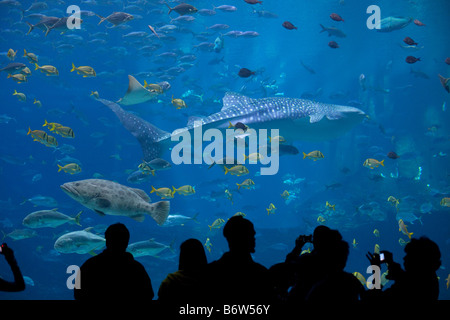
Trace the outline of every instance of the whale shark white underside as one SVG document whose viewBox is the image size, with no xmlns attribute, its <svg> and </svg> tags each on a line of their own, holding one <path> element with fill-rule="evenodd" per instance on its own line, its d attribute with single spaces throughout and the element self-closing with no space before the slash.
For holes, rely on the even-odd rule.
<svg viewBox="0 0 450 320">
<path fill-rule="evenodd" d="M 254 99 L 237 93 L 227 92 L 223 99 L 223 106 L 220 111 L 203 118 L 190 119 L 186 127 L 180 128 L 171 133 L 160 129 L 143 119 L 125 110 L 116 103 L 103 99 L 97 99 L 111 109 L 119 119 L 124 127 L 139 141 L 143 152 L 143 159 L 148 162 L 156 158 L 160 158 L 171 142 L 171 138 L 188 130 L 193 130 L 195 125 L 202 124 L 202 131 L 210 128 L 227 129 L 230 123 L 242 122 L 254 129 L 279 129 L 279 135 L 290 141 L 321 141 L 333 139 L 347 132 L 362 121 L 367 115 L 359 108 L 316 102 L 304 99 L 278 97 Z"/>
</svg>

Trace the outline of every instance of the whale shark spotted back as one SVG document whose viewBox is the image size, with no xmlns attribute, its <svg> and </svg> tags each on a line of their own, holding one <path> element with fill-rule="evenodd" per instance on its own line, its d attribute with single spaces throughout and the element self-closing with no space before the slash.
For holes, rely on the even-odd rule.
<svg viewBox="0 0 450 320">
<path fill-rule="evenodd" d="M 204 130 L 211 128 L 226 129 L 230 123 L 242 122 L 254 129 L 279 129 L 280 135 L 291 141 L 320 141 L 333 139 L 345 133 L 362 121 L 366 114 L 360 109 L 353 107 L 328 104 L 304 99 L 277 97 L 255 99 L 237 93 L 229 92 L 224 95 L 222 109 L 218 112 L 202 118 L 191 119 L 186 127 L 180 128 L 170 133 L 162 130 L 141 118 L 123 109 L 116 103 L 103 99 L 97 99 L 111 109 L 119 119 L 124 127 L 138 140 L 141 145 L 145 162 L 161 157 L 172 137 L 193 129 L 201 123 Z"/>
</svg>

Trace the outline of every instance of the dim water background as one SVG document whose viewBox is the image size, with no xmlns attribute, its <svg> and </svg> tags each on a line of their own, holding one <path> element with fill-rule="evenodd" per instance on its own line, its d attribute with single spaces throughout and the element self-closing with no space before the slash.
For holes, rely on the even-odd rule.
<svg viewBox="0 0 450 320">
<path fill-rule="evenodd" d="M 409 240 L 398 229 L 396 210 L 386 199 L 392 195 L 401 200 L 422 222 L 406 223 L 413 237 L 427 236 L 440 246 L 443 266 L 438 270 L 441 300 L 450 298 L 445 281 L 450 272 L 450 208 L 440 206 L 440 200 L 449 194 L 449 95 L 440 84 L 437 74 L 450 77 L 450 67 L 444 61 L 450 54 L 448 0 L 428 1 L 263 1 L 263 5 L 250 5 L 242 1 L 194 1 L 188 2 L 199 9 L 225 4 L 237 6 L 235 13 L 216 10 L 215 16 L 194 15 L 195 22 L 176 24 L 186 30 L 167 34 L 174 39 L 166 40 L 122 37 L 134 31 L 144 31 L 151 35 L 148 24 L 157 28 L 170 23 L 167 6 L 157 1 L 138 2 L 127 10 L 127 2 L 48 2 L 48 8 L 39 13 L 63 17 L 69 4 L 106 16 L 117 10 L 141 16 L 115 29 L 95 16 L 84 16 L 81 29 L 62 34 L 54 29 L 46 37 L 39 28 L 26 35 L 28 28 L 18 8 L 2 7 L 0 20 L 1 66 L 6 66 L 8 48 L 17 50 L 16 62 L 24 62 L 32 71 L 27 83 L 16 84 L 5 72 L 0 73 L 1 114 L 9 116 L 12 120 L 0 123 L 0 202 L 0 228 L 5 234 L 24 227 L 21 220 L 30 213 L 52 207 L 35 206 L 26 200 L 39 194 L 56 198 L 58 211 L 73 216 L 83 209 L 80 226 L 66 224 L 56 228 L 35 229 L 38 236 L 21 240 L 3 239 L 13 249 L 23 274 L 35 282 L 20 293 L 0 293 L 0 299 L 72 299 L 74 293 L 66 287 L 67 266 L 82 264 L 90 255 L 60 254 L 52 248 L 57 237 L 67 232 L 93 227 L 93 232 L 102 235 L 107 225 L 123 222 L 131 232 L 130 243 L 151 239 L 167 245 L 173 244 L 174 252 L 166 249 L 157 257 L 138 257 L 151 278 L 155 295 L 165 275 L 178 269 L 178 246 L 191 236 L 204 243 L 208 237 L 213 245 L 207 256 L 209 262 L 218 259 L 228 248 L 221 229 L 210 230 L 209 226 L 218 218 L 226 220 L 237 212 L 243 212 L 256 226 L 256 251 L 253 259 L 267 267 L 283 261 L 299 234 L 312 234 L 319 216 L 325 217 L 325 225 L 339 230 L 351 248 L 345 271 L 365 273 L 368 263 L 365 254 L 379 244 L 382 250 L 393 251 L 395 261 L 402 263 L 404 252 L 398 238 Z M 185 125 L 189 116 L 205 116 L 220 110 L 225 92 L 234 91 L 256 98 L 279 95 L 297 98 L 313 94 L 316 101 L 345 105 L 354 104 L 371 117 L 345 135 L 334 140 L 314 143 L 299 141 L 293 142 L 300 154 L 281 156 L 278 174 L 270 176 L 259 176 L 260 165 L 248 164 L 250 174 L 240 177 L 225 175 L 218 165 L 208 170 L 208 165 L 178 165 L 139 184 L 128 183 L 127 177 L 142 161 L 142 151 L 136 139 L 125 130 L 112 112 L 89 95 L 97 90 L 102 98 L 116 102 L 127 90 L 129 73 L 142 82 L 154 83 L 167 79 L 172 88 L 157 101 L 123 107 L 160 128 L 170 132 Z M 152 187 L 195 186 L 195 196 L 174 195 L 169 212 L 197 218 L 182 226 L 160 227 L 148 216 L 141 224 L 127 217 L 100 216 L 71 199 L 59 187 L 66 182 L 91 178 L 99 174 L 103 178 L 146 191 L 155 203 L 160 197 L 150 193 Z M 202 42 L 196 36 L 215 23 L 229 24 L 230 30 L 255 31 L 260 35 L 254 38 L 224 38 L 224 48 L 219 52 L 198 50 L 194 46 Z M 381 17 L 396 16 L 414 17 L 427 25 L 420 27 L 412 23 L 403 29 L 385 34 L 366 28 L 367 7 L 373 4 L 380 6 Z M 75 139 L 56 136 L 59 144 L 73 146 L 72 150 L 54 149 L 33 141 L 27 134 L 28 128 L 44 130 L 44 121 L 61 123 L 74 129 Z M 177 52 L 178 56 L 196 54 L 194 65 L 166 78 L 168 69 L 181 63 L 178 59 L 157 57 L 163 52 Z M 49 77 L 38 71 L 22 56 L 24 49 L 39 55 L 39 65 L 53 65 L 59 69 L 59 77 Z M 58 171 L 57 162 L 67 156 L 77 158 L 83 171 L 75 176 Z M 98 74 L 95 78 L 85 78 L 70 71 L 72 64 L 92 66 Z M 328 37 L 319 24 L 336 27 L 346 33 L 346 38 Z M 424 47 L 417 51 L 407 51 L 400 47 L 407 35 Z M 362 165 L 366 158 L 384 159 L 384 165 L 372 170 Z M 3 257 L 0 261 L 0 277 L 12 281 L 12 275 Z M 301 153 L 320 150 L 326 157 L 318 161 L 303 158 Z M 236 184 L 248 178 L 255 182 L 255 190 L 237 189 Z M 258 72 L 247 80 L 236 76 L 242 66 Z M 189 107 L 178 111 L 171 104 L 171 97 L 182 98 Z M 259 17 L 253 10 L 275 12 L 278 18 Z M 21 102 L 12 94 L 15 90 L 27 94 L 27 102 Z M 338 12 L 346 22 L 333 22 L 328 15 Z M 299 30 L 287 30 L 280 25 L 285 21 L 291 21 Z M 409 54 L 422 60 L 412 65 L 404 62 Z M 147 54 L 141 47 L 155 44 L 161 46 Z M 210 32 L 206 41 L 213 43 L 220 33 Z M 393 150 L 401 157 L 393 161 L 385 155 Z M 363 90 L 358 79 L 365 74 L 367 90 Z M 266 214 L 271 202 L 277 207 L 275 214 Z M 233 203 L 224 196 L 225 188 L 233 193 Z M 280 196 L 285 189 L 292 195 L 287 202 Z M 332 39 L 341 46 L 334 50 L 327 45 Z M 326 209 L 325 201 L 336 205 L 336 211 Z M 428 79 L 411 73 L 411 68 L 427 75 Z M 21 8 L 28 9 L 32 1 L 21 1 Z M 32 102 L 35 98 L 43 102 L 40 109 Z M 224 57 L 222 62 L 213 65 L 210 60 Z M 315 70 L 315 75 L 303 68 L 301 63 Z M 373 235 L 374 229 L 379 229 L 380 237 Z M 170 161 L 170 152 L 163 157 Z M 179 17 L 174 11 L 169 17 Z"/>
</svg>

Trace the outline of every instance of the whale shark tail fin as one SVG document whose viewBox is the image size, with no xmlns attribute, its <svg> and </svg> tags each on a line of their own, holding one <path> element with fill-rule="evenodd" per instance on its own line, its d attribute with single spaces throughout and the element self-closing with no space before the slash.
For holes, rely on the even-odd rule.
<svg viewBox="0 0 450 320">
<path fill-rule="evenodd" d="M 150 161 L 156 158 L 161 158 L 164 148 L 161 142 L 171 136 L 170 133 L 162 130 L 137 116 L 122 109 L 117 103 L 104 99 L 97 99 L 114 112 L 124 127 L 126 129 L 138 140 L 142 148 L 144 161 Z"/>
</svg>

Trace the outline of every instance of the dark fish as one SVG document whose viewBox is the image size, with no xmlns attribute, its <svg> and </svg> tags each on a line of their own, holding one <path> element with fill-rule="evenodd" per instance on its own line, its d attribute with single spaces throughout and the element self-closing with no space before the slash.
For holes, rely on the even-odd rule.
<svg viewBox="0 0 450 320">
<path fill-rule="evenodd" d="M 39 28 L 45 31 L 47 28 L 55 24 L 60 18 L 56 17 L 52 17 L 44 16 L 41 20 L 34 25 L 28 22 L 26 22 L 29 26 L 29 31 L 28 29 L 27 35 L 35 28 Z"/>
<path fill-rule="evenodd" d="M 197 13 L 196 12 L 199 10 L 190 4 L 182 3 L 172 8 L 166 3 L 165 3 L 166 5 L 169 9 L 168 14 L 169 14 L 173 11 L 174 11 L 181 15 Z"/>
<path fill-rule="evenodd" d="M 256 0 L 244 0 L 246 3 L 251 4 L 262 4 L 262 1 Z"/>
<path fill-rule="evenodd" d="M 294 146 L 292 145 L 288 145 L 280 144 L 279 147 L 279 152 L 280 156 L 287 155 L 295 155 L 299 154 L 299 150 Z"/>
<path fill-rule="evenodd" d="M 298 28 L 291 23 L 292 22 L 286 21 L 284 22 L 283 22 L 282 26 L 287 29 L 289 30 L 298 29 Z"/>
<path fill-rule="evenodd" d="M 115 26 L 117 26 L 128 21 L 132 20 L 134 17 L 133 15 L 123 12 L 115 12 L 105 18 L 97 14 L 97 16 L 101 19 L 99 23 L 97 24 L 99 25 L 105 20 L 111 23 Z"/>
<path fill-rule="evenodd" d="M 338 43 L 334 41 L 330 41 L 328 44 L 329 47 L 334 48 L 339 48 L 339 47 Z"/>
<path fill-rule="evenodd" d="M 421 61 L 420 58 L 417 58 L 413 56 L 407 56 L 405 60 L 408 64 L 412 64 L 418 61 Z"/>
<path fill-rule="evenodd" d="M 51 26 L 46 25 L 46 31 L 45 36 L 47 36 L 50 31 L 54 29 L 61 30 L 62 30 L 62 34 L 63 33 L 69 30 L 68 27 L 68 17 L 65 17 L 61 18 Z M 84 21 L 82 19 L 78 18 L 74 18 L 75 22 L 79 24 L 80 24 Z"/>
<path fill-rule="evenodd" d="M 418 45 L 418 43 L 414 42 L 414 40 L 413 39 L 409 37 L 405 37 L 403 41 L 407 44 L 410 45 Z"/>
<path fill-rule="evenodd" d="M 1 69 L 0 68 L 0 72 L 3 71 L 8 72 L 6 73 L 11 73 L 20 71 L 26 67 L 26 65 L 22 63 L 14 62 L 15 63 L 10 63 L 5 67 Z"/>
<path fill-rule="evenodd" d="M 333 14 L 330 14 L 330 18 L 335 21 L 340 21 L 344 22 L 344 18 L 343 20 L 342 18 L 339 14 L 335 13 L 331 13 Z"/>
<path fill-rule="evenodd" d="M 341 183 L 333 183 L 329 185 L 325 185 L 327 191 L 328 190 L 334 190 L 343 186 L 342 185 Z"/>
<path fill-rule="evenodd" d="M 244 124 L 241 122 L 237 122 L 234 126 L 235 129 L 240 129 L 244 131 L 245 133 L 248 127 Z"/>
<path fill-rule="evenodd" d="M 440 81 L 445 90 L 450 93 L 450 78 L 445 78 L 443 77 L 439 74 Z"/>
<path fill-rule="evenodd" d="M 334 36 L 342 38 L 345 38 L 346 36 L 346 34 L 340 30 L 336 28 L 330 27 L 324 27 L 321 23 L 320 25 L 322 29 L 320 32 L 321 33 L 326 31 L 327 33 L 328 31 L 328 36 Z"/>
<path fill-rule="evenodd" d="M 448 57 L 445 59 L 445 63 L 449 65 L 450 65 L 450 57 Z"/>
<path fill-rule="evenodd" d="M 255 72 L 250 70 L 246 68 L 241 68 L 239 71 L 238 76 L 242 78 L 247 78 L 251 76 L 251 75 L 255 75 Z"/>
<path fill-rule="evenodd" d="M 393 151 L 391 151 L 387 153 L 387 157 L 391 159 L 395 159 L 394 160 L 400 157 Z"/>
</svg>

